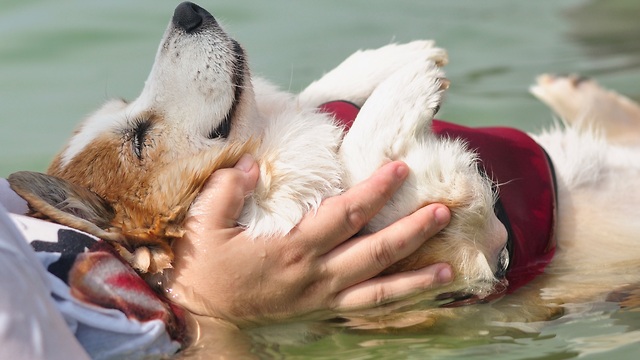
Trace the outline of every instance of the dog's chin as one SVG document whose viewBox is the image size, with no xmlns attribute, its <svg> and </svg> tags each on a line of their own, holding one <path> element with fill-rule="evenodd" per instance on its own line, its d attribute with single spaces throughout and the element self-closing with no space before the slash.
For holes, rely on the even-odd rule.
<svg viewBox="0 0 640 360">
<path fill-rule="evenodd" d="M 439 308 L 451 308 L 479 304 L 484 304 L 493 302 L 503 297 L 506 293 L 508 288 L 508 284 L 507 280 L 503 278 L 498 280 L 490 289 L 488 292 L 480 292 L 480 293 L 469 290 L 464 290 L 442 293 L 437 296 L 435 300 L 440 303 Z"/>
</svg>

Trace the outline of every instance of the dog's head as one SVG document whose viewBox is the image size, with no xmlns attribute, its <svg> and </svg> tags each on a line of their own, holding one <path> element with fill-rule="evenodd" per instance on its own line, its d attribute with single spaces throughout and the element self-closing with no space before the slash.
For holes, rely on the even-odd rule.
<svg viewBox="0 0 640 360">
<path fill-rule="evenodd" d="M 139 97 L 135 101 L 111 100 L 84 121 L 49 167 L 48 175 L 24 172 L 13 174 L 9 180 L 14 190 L 27 200 L 35 212 L 59 222 L 122 243 L 121 253 L 127 254 L 127 242 L 133 239 L 137 245 L 147 245 L 151 252 L 132 254 L 134 264 L 142 270 L 157 271 L 169 266 L 171 251 L 167 240 L 181 235 L 180 225 L 191 203 L 208 177 L 216 168 L 232 166 L 243 153 L 250 152 L 254 144 L 249 140 L 261 131 L 260 117 L 256 113 L 256 107 L 245 54 L 241 46 L 224 32 L 211 14 L 194 4 L 186 2 L 178 6 L 160 44 L 152 70 Z M 148 214 L 158 214 L 151 219 Z"/>
<path fill-rule="evenodd" d="M 243 48 L 222 30 L 214 18 L 205 10 L 192 3 L 183 3 L 178 6 L 161 42 L 151 72 L 139 97 L 133 101 L 112 100 L 84 121 L 63 150 L 54 160 L 48 171 L 52 175 L 70 179 L 75 183 L 87 187 L 110 200 L 119 196 L 113 191 L 130 192 L 121 176 L 126 174 L 139 181 L 143 174 L 187 156 L 191 156 L 205 149 L 225 147 L 230 142 L 247 140 L 260 124 L 252 120 L 250 129 L 238 119 L 254 118 L 255 107 L 249 73 Z M 104 171 L 118 171 L 118 178 L 105 177 Z"/>
</svg>

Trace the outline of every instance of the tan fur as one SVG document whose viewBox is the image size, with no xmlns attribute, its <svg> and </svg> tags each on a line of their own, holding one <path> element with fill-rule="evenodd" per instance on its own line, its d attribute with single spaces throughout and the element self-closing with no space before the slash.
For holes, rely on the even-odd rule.
<svg viewBox="0 0 640 360">
<path fill-rule="evenodd" d="M 94 143 L 78 156 L 62 171 L 59 167 L 59 156 L 52 164 L 49 170 L 50 174 L 86 188 L 99 195 L 112 206 L 113 214 L 105 231 L 90 225 L 86 225 L 80 219 L 63 217 L 59 211 L 30 194 L 29 189 L 15 186 L 15 179 L 12 183 L 13 188 L 35 208 L 39 208 L 39 212 L 31 215 L 49 219 L 75 227 L 114 242 L 120 254 L 139 270 L 154 273 L 171 266 L 172 258 L 171 242 L 182 237 L 184 232 L 182 224 L 188 210 L 211 173 L 219 169 L 233 166 L 243 154 L 255 152 L 258 143 L 252 140 L 239 144 L 231 144 L 221 149 L 209 149 L 187 158 L 179 159 L 167 164 L 160 158 L 152 162 L 162 165 L 149 168 L 132 166 L 129 160 L 111 152 L 117 139 L 110 139 L 105 136 Z M 158 154 L 163 154 L 166 150 L 158 148 Z"/>
</svg>

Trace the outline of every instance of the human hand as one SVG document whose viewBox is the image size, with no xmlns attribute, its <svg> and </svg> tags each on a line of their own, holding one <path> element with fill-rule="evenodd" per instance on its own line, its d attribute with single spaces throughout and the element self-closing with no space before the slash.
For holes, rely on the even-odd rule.
<svg viewBox="0 0 640 360">
<path fill-rule="evenodd" d="M 246 154 L 233 169 L 220 169 L 211 176 L 186 220 L 186 236 L 174 244 L 175 258 L 174 269 L 169 273 L 166 289 L 171 299 L 194 314 L 224 319 L 242 327 L 295 319 L 328 318 L 352 310 L 370 308 L 410 296 L 428 288 L 446 284 L 452 280 L 452 270 L 448 264 L 435 264 L 419 270 L 376 277 L 383 270 L 395 262 L 409 255 L 448 223 L 451 214 L 444 205 L 434 204 L 425 207 L 374 234 L 352 238 L 383 206 L 408 175 L 408 167 L 403 162 L 392 162 L 385 165 L 369 178 L 341 195 L 324 200 L 316 213 L 309 213 L 286 237 L 251 240 L 236 223 L 243 205 L 244 197 L 254 189 L 259 175 L 258 164 Z"/>
</svg>

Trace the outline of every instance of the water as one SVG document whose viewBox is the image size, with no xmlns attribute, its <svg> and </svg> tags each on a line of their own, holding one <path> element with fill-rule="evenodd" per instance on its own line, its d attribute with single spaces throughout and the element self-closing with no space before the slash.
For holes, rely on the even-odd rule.
<svg viewBox="0 0 640 360">
<path fill-rule="evenodd" d="M 535 132 L 553 121 L 550 112 L 526 92 L 536 75 L 544 72 L 577 73 L 595 77 L 603 84 L 636 99 L 640 98 L 638 83 L 640 79 L 640 2 L 629 0 L 549 0 L 527 1 L 507 0 L 389 1 L 381 0 L 269 1 L 259 2 L 243 0 L 230 2 L 214 1 L 202 2 L 247 49 L 253 71 L 292 91 L 299 90 L 358 48 L 378 47 L 393 41 L 402 42 L 430 37 L 449 50 L 451 60 L 446 70 L 452 85 L 439 117 L 468 125 L 496 124 L 511 125 Z M 5 0 L 0 5 L 0 177 L 18 170 L 43 170 L 83 116 L 111 97 L 134 98 L 141 89 L 152 62 L 157 44 L 177 2 L 144 0 L 79 1 Z M 360 335 L 339 332 L 299 345 L 261 343 L 259 352 L 273 356 L 339 358 L 537 358 L 560 359 L 582 356 L 586 358 L 635 358 L 640 346 L 640 309 L 620 310 L 611 304 L 599 303 L 587 315 L 546 324 L 539 332 L 512 331 L 481 333 L 464 337 L 444 334 Z"/>
</svg>

